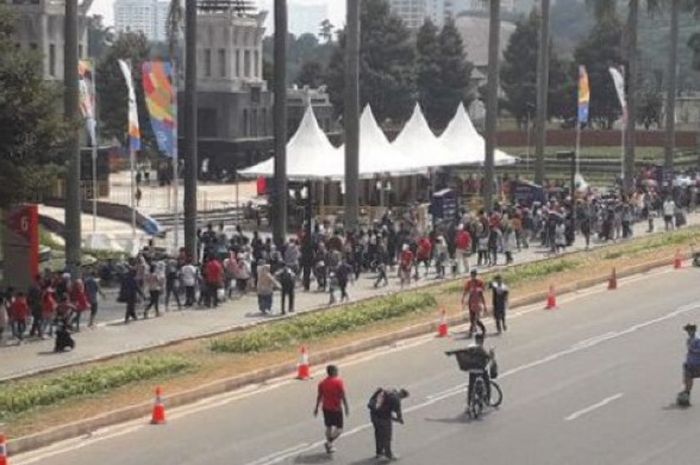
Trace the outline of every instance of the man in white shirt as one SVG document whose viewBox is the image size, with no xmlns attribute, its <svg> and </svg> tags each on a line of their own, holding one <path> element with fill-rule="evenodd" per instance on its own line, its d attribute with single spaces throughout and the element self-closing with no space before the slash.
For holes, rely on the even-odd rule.
<svg viewBox="0 0 700 465">
<path fill-rule="evenodd" d="M 670 196 L 666 198 L 663 204 L 663 211 L 665 226 L 666 231 L 674 229 L 674 225 L 673 220 L 676 208 L 676 204 Z"/>
<path fill-rule="evenodd" d="M 185 297 L 186 295 L 185 307 L 190 307 L 194 304 L 195 300 L 195 287 L 197 279 L 197 269 L 192 263 L 191 259 L 181 268 L 181 274 L 182 284 L 185 289 Z"/>
</svg>

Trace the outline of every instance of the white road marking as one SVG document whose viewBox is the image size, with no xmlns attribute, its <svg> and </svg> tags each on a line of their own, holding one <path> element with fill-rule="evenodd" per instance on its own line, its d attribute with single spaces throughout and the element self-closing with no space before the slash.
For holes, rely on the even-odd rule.
<svg viewBox="0 0 700 465">
<path fill-rule="evenodd" d="M 42 449 L 25 453 L 12 458 L 15 465 L 28 465 L 53 456 L 59 455 L 103 441 L 134 432 L 148 426 L 142 418 L 123 424 L 101 429 L 89 435 L 60 442 Z M 610 332 L 576 343 L 572 347 L 507 371 L 499 375 L 501 379 L 532 368 L 540 366 L 560 358 L 595 346 L 605 341 L 623 336 L 648 326 L 653 325 L 700 308 L 700 301 L 681 306 L 667 315 L 634 325 L 620 332 Z M 169 416 L 172 420 L 203 411 L 215 406 L 219 406 L 269 391 L 297 381 L 285 376 L 258 385 L 249 386 L 173 410 Z M 389 352 L 405 350 L 435 340 L 434 335 L 425 335 L 398 342 L 390 347 L 386 346 L 345 359 L 344 366 L 353 365 L 375 359 Z M 427 396 L 426 401 L 404 409 L 406 413 L 419 410 L 451 397 L 463 394 L 467 383 L 462 383 L 451 388 Z M 306 445 L 297 451 L 277 456 L 280 452 L 273 454 L 276 458 L 266 462 L 256 463 L 254 465 L 273 465 L 294 455 L 322 446 L 323 441 Z M 608 291 L 604 286 L 598 286 L 566 295 L 566 301 L 572 301 L 582 297 Z M 521 310 L 512 314 L 510 319 L 536 312 L 542 312 L 542 304 L 527 305 Z M 667 269 L 625 279 L 637 281 L 660 274 L 669 273 Z M 372 424 L 366 423 L 346 432 L 342 436 L 349 436 L 369 428 Z M 452 329 L 467 329 L 467 323 Z M 323 369 L 319 368 L 314 373 L 322 373 Z"/>
<path fill-rule="evenodd" d="M 310 445 L 307 443 L 303 443 L 293 447 L 289 448 L 282 451 L 277 452 L 256 460 L 247 464 L 248 465 L 261 465 L 264 463 L 272 463 L 271 460 L 275 460 L 281 457 L 285 457 L 291 454 L 299 453 Z"/>
<path fill-rule="evenodd" d="M 612 396 L 608 397 L 597 403 L 585 408 L 575 412 L 568 416 L 563 420 L 567 421 L 571 421 L 575 420 L 580 417 L 600 408 L 614 401 L 623 397 L 624 393 L 619 393 Z"/>
</svg>

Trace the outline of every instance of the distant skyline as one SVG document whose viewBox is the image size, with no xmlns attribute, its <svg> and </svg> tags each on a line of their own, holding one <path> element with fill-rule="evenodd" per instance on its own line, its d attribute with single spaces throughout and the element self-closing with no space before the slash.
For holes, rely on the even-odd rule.
<svg viewBox="0 0 700 465">
<path fill-rule="evenodd" d="M 289 7 L 292 8 L 294 4 L 305 5 L 326 5 L 329 18 L 334 25 L 341 26 L 345 24 L 345 6 L 346 0 L 288 0 Z M 113 5 L 115 0 L 95 0 L 90 10 L 90 14 L 98 14 L 103 16 L 106 25 L 113 26 L 114 22 Z M 262 8 L 272 4 L 274 0 L 255 0 L 255 3 Z M 270 12 L 266 25 L 269 32 L 272 32 L 272 12 Z M 316 33 L 319 31 L 307 31 Z"/>
</svg>

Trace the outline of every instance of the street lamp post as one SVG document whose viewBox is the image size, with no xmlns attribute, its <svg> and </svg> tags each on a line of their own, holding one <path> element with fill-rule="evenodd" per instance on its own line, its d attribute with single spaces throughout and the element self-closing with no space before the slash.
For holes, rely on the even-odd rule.
<svg viewBox="0 0 700 465">
<path fill-rule="evenodd" d="M 275 26 L 274 41 L 274 171 L 274 183 L 271 200 L 273 214 L 272 219 L 273 240 L 279 248 L 285 243 L 287 220 L 287 181 L 286 174 L 287 170 L 286 163 L 287 118 L 286 85 L 286 54 L 288 25 L 287 20 L 287 0 L 275 0 L 274 7 L 274 22 Z"/>
<path fill-rule="evenodd" d="M 500 0 L 490 0 L 490 17 L 489 34 L 488 57 L 488 71 L 486 117 L 486 133 L 484 174 L 485 178 L 484 193 L 484 208 L 488 211 L 493 207 L 494 193 L 494 159 L 496 139 L 498 104 L 498 91 L 499 85 L 498 72 L 499 66 L 498 62 L 499 58 L 500 14 Z"/>
<path fill-rule="evenodd" d="M 185 105 L 184 124 L 185 128 L 184 185 L 184 216 L 185 244 L 186 252 L 193 260 L 197 260 L 197 243 L 196 239 L 197 217 L 197 186 L 198 164 L 197 141 L 197 113 L 196 74 L 197 70 L 196 47 L 197 23 L 197 0 L 186 0 L 185 56 Z"/>
<path fill-rule="evenodd" d="M 359 204 L 358 188 L 359 180 L 359 61 L 360 39 L 360 0 L 347 0 L 346 66 L 344 114 L 345 138 L 345 224 L 347 231 L 354 231 L 358 226 Z"/>
</svg>

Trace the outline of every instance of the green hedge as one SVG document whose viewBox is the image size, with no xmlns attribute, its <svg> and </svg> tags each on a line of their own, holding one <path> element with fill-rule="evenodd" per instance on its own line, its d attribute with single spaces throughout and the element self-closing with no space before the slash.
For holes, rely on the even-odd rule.
<svg viewBox="0 0 700 465">
<path fill-rule="evenodd" d="M 46 406 L 85 395 L 101 393 L 121 387 L 131 383 L 155 378 L 161 376 L 179 373 L 192 367 L 192 362 L 180 357 L 166 356 L 168 357 L 145 357 L 114 365 L 92 368 L 85 371 L 76 371 L 40 380 L 24 381 L 11 381 L 0 383 L 0 419 L 25 412 L 37 406 Z"/>
<path fill-rule="evenodd" d="M 374 322 L 392 319 L 411 314 L 418 314 L 434 308 L 437 304 L 433 295 L 426 293 L 411 293 L 403 295 L 396 295 L 352 305 L 332 311 L 303 315 L 291 319 L 257 328 L 231 336 L 213 340 L 210 345 L 211 351 L 230 353 L 247 353 L 274 350 L 312 339 L 344 332 L 364 327 Z"/>
</svg>

